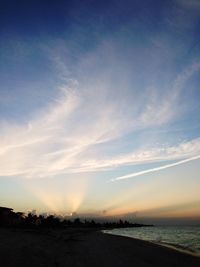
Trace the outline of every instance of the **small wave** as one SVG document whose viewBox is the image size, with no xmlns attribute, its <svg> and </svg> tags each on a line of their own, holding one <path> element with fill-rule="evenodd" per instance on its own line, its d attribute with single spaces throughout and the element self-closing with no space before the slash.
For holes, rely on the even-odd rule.
<svg viewBox="0 0 200 267">
<path fill-rule="evenodd" d="M 164 242 L 153 242 L 153 243 L 161 245 L 167 247 L 183 252 L 189 254 L 193 254 L 191 255 L 198 256 L 199 258 L 200 254 L 200 253 L 191 248 L 190 247 L 177 244 Z"/>
</svg>

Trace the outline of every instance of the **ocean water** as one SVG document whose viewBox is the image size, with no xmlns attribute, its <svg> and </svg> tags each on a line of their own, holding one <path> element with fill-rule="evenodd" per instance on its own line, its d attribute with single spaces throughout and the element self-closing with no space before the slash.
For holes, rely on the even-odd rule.
<svg viewBox="0 0 200 267">
<path fill-rule="evenodd" d="M 153 227 L 149 227 L 129 228 L 125 228 L 109 230 L 105 230 L 104 232 L 107 233 L 124 236 L 140 239 L 149 241 L 163 245 L 169 245 L 175 248 L 184 250 L 188 252 L 192 252 L 198 255 L 200 255 L 200 226 L 183 226 L 155 226 Z"/>
</svg>

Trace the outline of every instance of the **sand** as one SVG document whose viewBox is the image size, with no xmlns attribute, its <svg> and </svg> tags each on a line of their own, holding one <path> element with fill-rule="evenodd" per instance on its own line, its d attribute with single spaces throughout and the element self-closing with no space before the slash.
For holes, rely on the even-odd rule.
<svg viewBox="0 0 200 267">
<path fill-rule="evenodd" d="M 124 267 L 128 266 L 145 267 L 155 266 L 166 267 L 196 267 L 200 266 L 200 258 L 179 252 L 175 250 L 140 240 L 124 237 L 105 234 L 98 231 L 83 229 L 51 230 L 36 230 L 4 229 L 0 228 L 0 267 L 37 267 L 42 266 L 51 267 L 62 267 L 66 266 L 70 267 L 99 266 Z"/>
</svg>

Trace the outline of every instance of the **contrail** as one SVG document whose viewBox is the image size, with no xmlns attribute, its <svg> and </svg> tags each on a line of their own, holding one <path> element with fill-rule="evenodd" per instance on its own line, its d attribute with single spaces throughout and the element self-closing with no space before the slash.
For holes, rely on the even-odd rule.
<svg viewBox="0 0 200 267">
<path fill-rule="evenodd" d="M 128 175 L 121 176 L 111 179 L 112 182 L 119 180 L 127 179 L 130 178 L 138 176 L 149 173 L 158 171 L 172 167 L 183 164 L 187 162 L 195 160 L 200 159 L 200 155 L 199 155 L 186 159 L 173 163 L 158 167 L 149 169 L 142 171 L 128 174 Z"/>
</svg>

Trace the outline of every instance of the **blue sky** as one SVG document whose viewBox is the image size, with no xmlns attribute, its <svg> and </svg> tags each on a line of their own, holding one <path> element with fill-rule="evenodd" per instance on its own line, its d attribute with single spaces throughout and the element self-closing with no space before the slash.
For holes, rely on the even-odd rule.
<svg viewBox="0 0 200 267">
<path fill-rule="evenodd" d="M 92 213 L 114 215 L 133 214 L 137 212 L 138 216 L 161 216 L 198 217 L 200 211 L 197 204 L 200 200 L 198 193 L 200 182 L 198 177 L 200 158 L 200 126 L 199 121 L 200 107 L 199 103 L 200 97 L 200 45 L 199 41 L 200 27 L 200 2 L 196 0 L 187 1 L 183 0 L 159 1 L 55 1 L 1 1 L 0 8 L 0 151 L 0 202 L 2 206 L 11 206 L 16 209 L 26 210 L 35 208 L 39 211 Z"/>
</svg>

